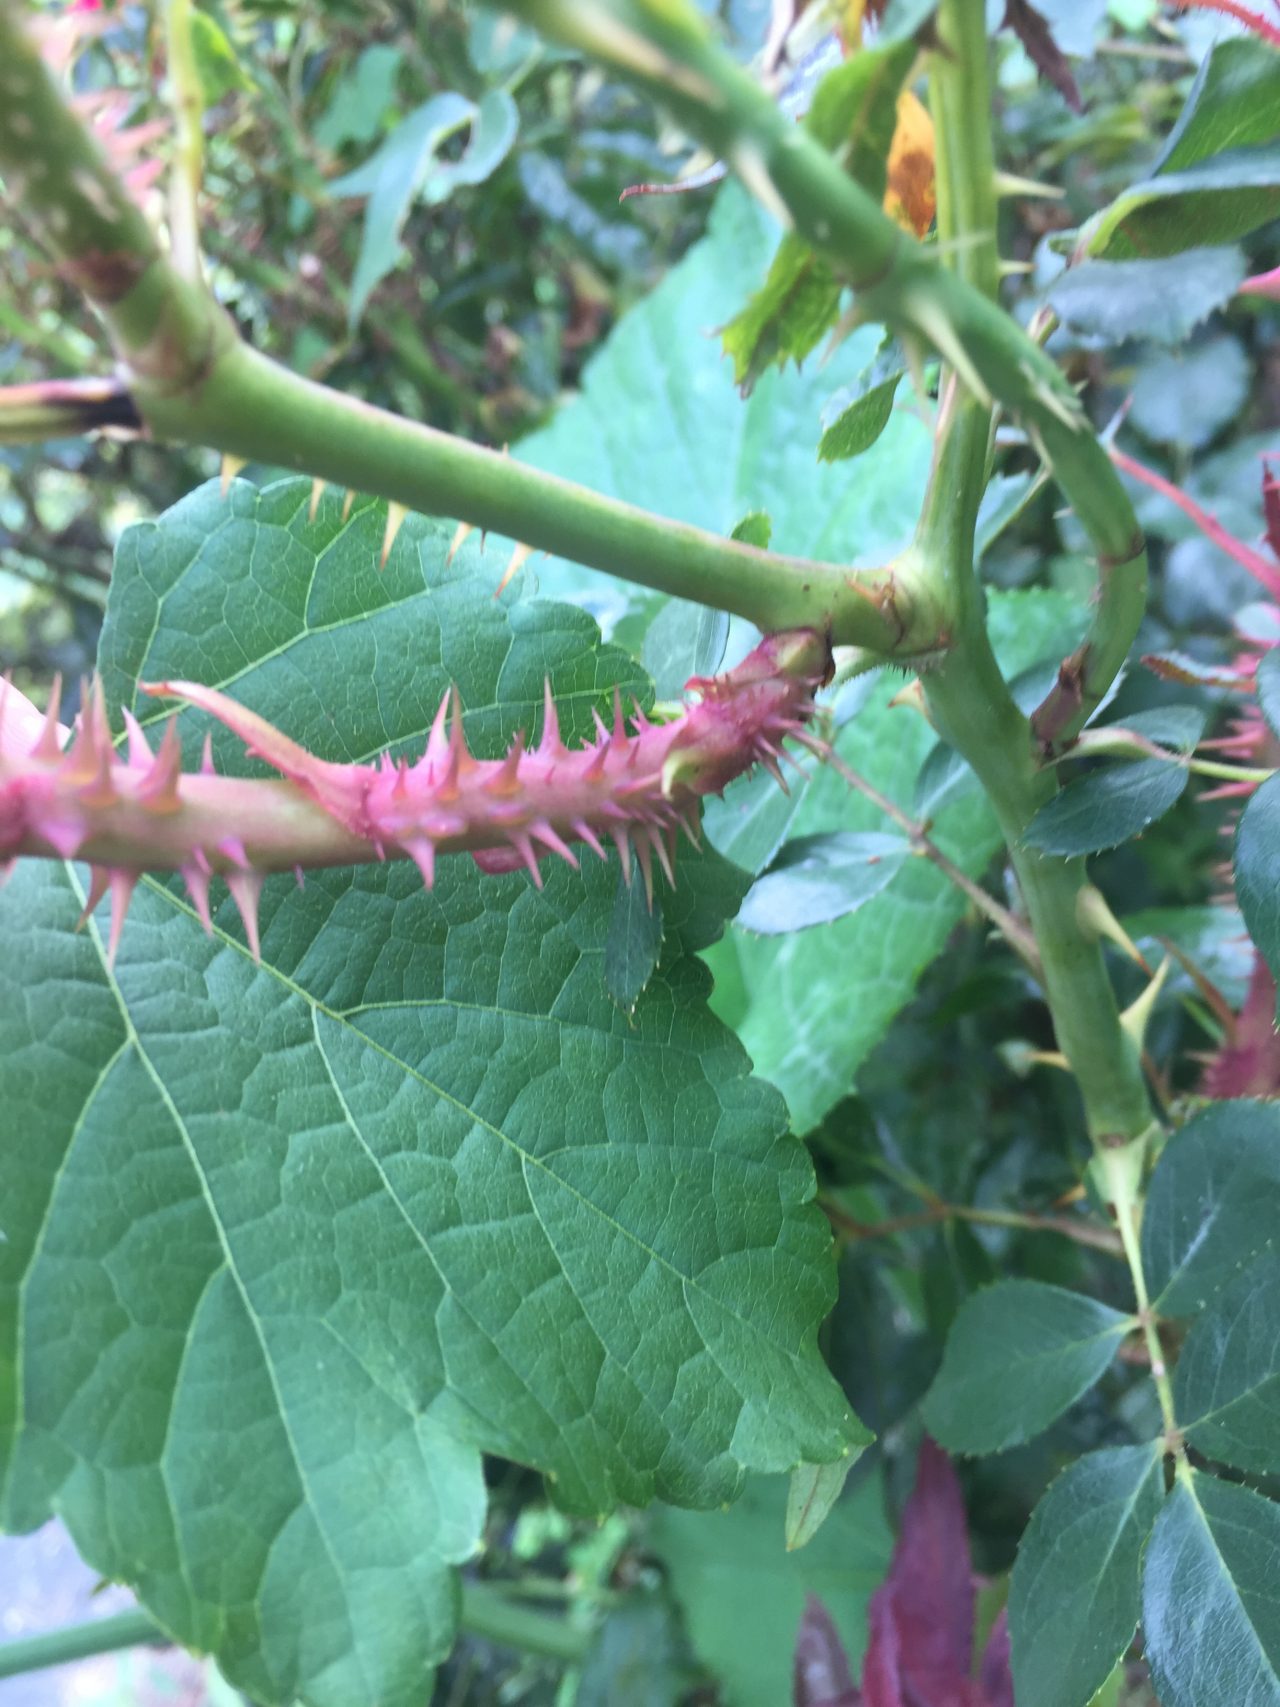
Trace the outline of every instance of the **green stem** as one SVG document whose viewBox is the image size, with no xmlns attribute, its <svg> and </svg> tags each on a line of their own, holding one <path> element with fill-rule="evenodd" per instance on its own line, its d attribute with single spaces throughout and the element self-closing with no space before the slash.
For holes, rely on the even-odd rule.
<svg viewBox="0 0 1280 1707">
<path fill-rule="evenodd" d="M 971 399 L 952 395 L 940 418 L 934 468 L 916 540 L 922 572 L 940 588 L 953 629 L 950 647 L 922 683 L 934 722 L 972 765 L 991 800 L 1010 852 L 1039 954 L 1058 1043 L 1081 1087 L 1089 1130 L 1096 1143 L 1146 1133 L 1153 1119 L 1138 1052 L 1123 1030 L 1099 941 L 1082 918 L 1079 898 L 1086 884 L 1085 863 L 1041 856 L 1022 845 L 1027 824 L 1058 786 L 1052 772 L 1038 765 L 1029 725 L 1000 674 L 986 631 L 973 558 L 974 527 L 987 472 L 990 415 Z M 981 0 L 942 0 L 937 19 L 941 48 L 931 63 L 931 91 L 938 137 L 940 242 L 950 264 L 981 288 L 994 291 L 996 275 L 994 172 L 989 131 L 988 51 Z"/>
<path fill-rule="evenodd" d="M 582 1662 L 592 1639 L 591 1632 L 510 1601 L 496 1585 L 480 1582 L 463 1582 L 460 1622 L 463 1630 L 474 1636 L 569 1665 Z M 0 1680 L 131 1647 L 150 1645 L 171 1646 L 174 1640 L 141 1608 L 0 1645 Z"/>
<path fill-rule="evenodd" d="M 1140 1204 L 1144 1146 L 1140 1143 L 1103 1151 L 1097 1161 L 1098 1178 L 1113 1209 L 1119 1234 L 1130 1272 L 1138 1309 L 1138 1319 L 1147 1349 L 1164 1425 L 1166 1449 L 1181 1460 L 1186 1455 L 1177 1423 L 1170 1377 L 1166 1366 L 1143 1268 L 1139 1236 Z"/>
<path fill-rule="evenodd" d="M 202 125 L 204 106 L 203 89 L 192 36 L 192 0 L 165 0 L 164 11 L 166 45 L 175 135 L 169 186 L 169 218 L 171 250 L 177 270 L 190 280 L 201 279 L 198 198 L 203 179 L 204 145 Z"/>
<path fill-rule="evenodd" d="M 144 1611 L 134 1610 L 66 1627 L 0 1645 L 0 1679 L 16 1676 L 81 1659 L 141 1645 L 168 1644 L 171 1640 Z"/>
<path fill-rule="evenodd" d="M 1125 488 L 1090 428 L 1079 401 L 1051 359 L 984 293 L 982 284 L 997 271 L 994 252 L 975 262 L 970 245 L 994 242 L 994 184 L 982 163 L 990 161 L 990 139 L 977 133 L 978 93 L 958 88 L 944 100 L 944 117 L 978 147 L 979 171 L 967 167 L 960 142 L 944 170 L 963 197 L 962 181 L 972 182 L 991 205 L 990 217 L 960 233 L 939 232 L 946 267 L 898 227 L 825 149 L 777 108 L 770 96 L 715 47 L 700 16 L 682 0 L 506 0 L 506 6 L 553 37 L 600 58 L 669 106 L 683 125 L 733 168 L 753 192 L 818 250 L 833 258 L 858 295 L 861 314 L 929 344 L 955 368 L 969 392 L 1013 411 L 1068 497 L 1097 554 L 1099 577 L 1092 624 L 1083 646 L 1063 661 L 1058 684 L 1032 721 L 1037 742 L 1049 749 L 1072 737 L 1095 708 L 1126 658 L 1145 608 L 1146 560 L 1144 542 Z M 947 38 L 969 65 L 976 26 L 964 25 L 964 39 Z"/>
<path fill-rule="evenodd" d="M 138 413 L 153 435 L 175 442 L 211 446 L 229 456 L 297 469 L 322 479 L 386 497 L 404 507 L 449 516 L 663 591 L 737 613 L 767 630 L 809 627 L 828 631 L 832 639 L 889 655 L 928 651 L 938 640 L 930 611 L 913 609 L 893 570 L 852 570 L 766 552 L 653 515 L 316 385 L 246 347 L 201 282 L 180 273 L 120 184 L 96 142 L 70 110 L 24 29 L 15 0 L 0 0 L 0 63 L 5 69 L 5 101 L 0 107 L 0 165 L 11 193 L 19 192 L 65 271 L 83 289 L 111 333 Z"/>
</svg>

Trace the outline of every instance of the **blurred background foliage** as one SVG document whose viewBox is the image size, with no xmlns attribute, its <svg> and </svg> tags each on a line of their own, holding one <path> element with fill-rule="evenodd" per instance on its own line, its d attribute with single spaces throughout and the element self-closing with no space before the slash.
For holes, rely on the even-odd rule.
<svg viewBox="0 0 1280 1707">
<path fill-rule="evenodd" d="M 209 0 L 196 32 L 208 114 L 203 242 L 216 291 L 249 340 L 302 372 L 412 417 L 493 445 L 513 444 L 548 422 L 622 314 L 647 295 L 706 230 L 716 191 L 619 199 L 623 188 L 699 165 L 661 113 L 609 78 L 460 0 Z M 466 1637 L 436 1683 L 435 1702 L 776 1706 L 789 1692 L 790 1646 L 806 1588 L 820 1588 L 857 1663 L 867 1598 L 888 1563 L 892 1519 L 909 1490 L 919 1425 L 915 1412 L 961 1300 L 999 1272 L 1029 1275 L 1120 1301 L 1124 1271 L 1108 1253 L 1036 1226 L 1078 1198 L 1075 1091 L 1036 1061 L 1052 1044 L 1044 1011 L 1012 958 L 988 953 L 979 921 L 956 925 L 909 1006 L 808 1137 L 843 1245 L 840 1302 L 826 1329 L 825 1351 L 861 1416 L 882 1436 L 812 1548 L 783 1556 L 777 1489 L 758 1488 L 725 1517 L 619 1514 L 595 1530 L 555 1513 L 537 1476 L 494 1463 L 487 1551 L 476 1570 L 596 1631 L 587 1663 L 573 1671 Z M 998 37 L 997 157 L 1007 173 L 1055 188 L 1002 202 L 1008 301 L 1028 318 L 1062 263 L 1053 239 L 1077 227 L 1154 161 L 1211 46 L 1237 33 L 1229 19 L 1158 11 L 1152 0 L 1052 0 L 1044 11 L 1079 83 L 1082 111 L 1075 114 L 1009 34 Z M 104 439 L 0 450 L 0 668 L 40 701 L 56 671 L 74 680 L 92 667 L 116 539 L 129 522 L 160 510 L 217 470 L 210 455 Z M 1237 297 L 1174 349 L 1138 338 L 1101 350 L 1057 332 L 1053 341 L 1101 427 L 1126 410 L 1122 441 L 1248 542 L 1263 537 L 1263 463 L 1280 415 L 1280 303 Z M 1235 1008 L 1243 1001 L 1251 958 L 1232 908 L 1216 904 L 1229 810 L 1192 792 L 1143 838 L 1097 860 L 1097 881 L 1141 945 L 1173 937 Z M 1153 1428 L 1145 1385 L 1123 1366 L 1035 1444 L 965 1467 L 977 1565 L 999 1585 L 1031 1507 L 1057 1468 L 1083 1450 Z M 1153 599 L 1139 649 L 1223 665 L 1237 653 L 1240 613 L 1260 598 L 1256 583 L 1156 492 L 1134 488 L 1154 549 Z M 27 240 L 19 213 L 0 233 L 0 383 L 102 370 L 103 346 L 81 304 Z M 156 22 L 143 5 L 86 10 L 74 84 L 86 99 L 123 91 L 130 125 L 165 120 Z M 1050 487 L 1036 492 L 986 553 L 985 574 L 997 589 L 1049 588 L 1079 599 L 1090 581 L 1079 534 Z M 1216 1023 L 1193 976 L 1180 969 L 1167 984 L 1147 1044 L 1170 1097 L 1193 1090 Z M 1215 687 L 1176 687 L 1135 668 L 1116 703 L 1126 713 L 1192 694 L 1221 724 L 1232 703 Z M 706 4 L 744 60 L 759 52 L 770 17 L 767 0 Z M 1249 273 L 1280 263 L 1280 234 L 1272 224 L 1247 240 Z M 716 298 L 743 301 L 761 278 L 757 258 L 717 284 Z M 123 1701 L 179 1698 L 142 1671 L 121 1683 Z M 1139 1669 L 1117 1682 L 1113 1700 L 1148 1701 Z M 733 1018 L 735 965 L 723 960 L 718 1001 Z M 1115 972 L 1130 999 L 1145 979 L 1118 955 Z"/>
</svg>

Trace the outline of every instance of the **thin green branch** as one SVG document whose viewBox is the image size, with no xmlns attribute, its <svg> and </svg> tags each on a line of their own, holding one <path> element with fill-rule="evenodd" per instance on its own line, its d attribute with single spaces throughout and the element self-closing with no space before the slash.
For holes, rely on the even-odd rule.
<svg viewBox="0 0 1280 1707">
<path fill-rule="evenodd" d="M 770 553 L 647 513 L 304 380 L 241 343 L 233 325 L 198 279 L 182 276 L 127 193 L 97 143 L 69 108 L 23 27 L 17 0 L 0 0 L 0 57 L 5 101 L 0 102 L 0 165 L 10 194 L 19 195 L 65 273 L 84 291 L 111 333 L 137 415 L 156 438 L 215 448 L 230 457 L 295 468 L 327 481 L 382 496 L 407 508 L 448 516 L 651 587 L 742 615 L 766 630 L 808 627 L 887 656 L 924 653 L 937 645 L 937 619 L 891 569 L 854 570 Z M 0 439 L 46 430 L 43 420 L 0 423 Z"/>
<path fill-rule="evenodd" d="M 1017 416 L 1073 506 L 1098 556 L 1099 584 L 1091 629 L 1082 646 L 1062 663 L 1059 682 L 1033 721 L 1036 740 L 1047 749 L 1075 734 L 1099 703 L 1127 655 L 1145 608 L 1147 554 L 1128 496 L 1072 390 L 1054 364 L 988 296 L 969 265 L 961 278 L 903 232 L 822 147 L 780 111 L 768 94 L 714 46 L 703 21 L 685 0 L 507 0 L 505 5 L 548 35 L 603 60 L 668 106 L 687 130 L 727 162 L 764 204 L 838 265 L 857 294 L 862 315 L 927 343 L 951 364 L 974 396 L 1002 404 Z M 981 143 L 977 170 L 962 168 L 963 181 L 980 181 L 990 157 L 989 141 Z M 989 243 L 994 235 L 994 197 L 989 223 L 965 233 L 959 252 L 976 236 Z M 967 114 L 977 107 L 974 93 L 957 90 L 952 104 Z M 943 243 L 942 250 L 954 260 L 957 245 Z M 994 258 L 981 262 L 994 279 Z"/>
<path fill-rule="evenodd" d="M 171 251 L 177 270 L 189 280 L 199 280 L 202 275 L 199 233 L 198 199 L 203 180 L 204 154 L 203 122 L 204 94 L 192 34 L 192 0 L 164 0 L 165 36 L 171 104 L 174 117 L 175 143 L 169 181 L 169 224 Z"/>
<path fill-rule="evenodd" d="M 460 1621 L 462 1629 L 473 1636 L 565 1664 L 579 1664 L 584 1658 L 592 1638 L 591 1632 L 513 1602 L 495 1585 L 482 1582 L 463 1582 Z M 171 1646 L 174 1639 L 140 1608 L 112 1616 L 88 1621 L 0 1645 L 0 1680 L 96 1656 L 139 1646 Z"/>
<path fill-rule="evenodd" d="M 1119 1257 L 1125 1255 L 1120 1239 L 1111 1229 L 1090 1221 L 1078 1220 L 1070 1216 L 1023 1211 L 989 1209 L 934 1200 L 925 1209 L 875 1222 L 866 1222 L 852 1216 L 828 1196 L 822 1196 L 819 1201 L 833 1227 L 844 1237 L 852 1241 L 892 1237 L 941 1225 L 952 1220 L 961 1220 L 971 1224 L 1037 1232 L 1055 1233 L 1082 1245 Z"/>
</svg>

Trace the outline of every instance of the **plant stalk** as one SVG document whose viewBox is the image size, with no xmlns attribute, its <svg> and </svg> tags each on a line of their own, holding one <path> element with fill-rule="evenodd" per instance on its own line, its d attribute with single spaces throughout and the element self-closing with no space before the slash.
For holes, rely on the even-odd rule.
<svg viewBox="0 0 1280 1707">
<path fill-rule="evenodd" d="M 570 1665 L 582 1662 L 591 1641 L 591 1632 L 510 1601 L 495 1584 L 463 1581 L 460 1628 L 472 1636 Z M 84 1659 L 139 1646 L 172 1646 L 173 1639 L 142 1608 L 88 1621 L 0 1645 L 0 1680 Z"/>
<path fill-rule="evenodd" d="M 940 417 L 934 467 L 916 541 L 923 572 L 934 579 L 952 628 L 949 648 L 922 684 L 936 724 L 974 768 L 994 808 L 1006 841 L 1037 945 L 1058 1043 L 1081 1087 L 1089 1131 L 1096 1145 L 1137 1137 L 1150 1129 L 1153 1117 L 1138 1050 L 1124 1032 L 1098 937 L 1086 925 L 1078 900 L 1086 882 L 1085 863 L 1044 856 L 1023 846 L 1029 820 L 1058 787 L 1051 770 L 1038 765 L 1031 727 L 1002 679 L 986 632 L 973 546 L 978 506 L 986 484 L 992 415 L 979 402 L 951 391 Z M 995 179 L 989 124 L 988 48 L 982 0 L 942 0 L 938 15 L 939 46 L 929 71 L 937 141 L 939 240 L 947 262 L 975 288 L 994 295 L 998 274 Z"/>
</svg>

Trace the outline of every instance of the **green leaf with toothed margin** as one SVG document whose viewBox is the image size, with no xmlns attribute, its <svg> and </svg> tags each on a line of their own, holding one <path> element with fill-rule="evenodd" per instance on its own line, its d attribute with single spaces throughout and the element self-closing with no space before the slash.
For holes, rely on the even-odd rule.
<svg viewBox="0 0 1280 1707">
<path fill-rule="evenodd" d="M 1145 1652 L 1162 1707 L 1280 1707 L 1280 1507 L 1250 1488 L 1227 1484 L 1185 1466 L 1157 1519 L 1144 1561 L 1143 1623 Z"/>
<path fill-rule="evenodd" d="M 541 892 L 523 875 L 483 876 L 466 856 L 443 861 L 430 894 L 408 862 L 267 881 L 260 906 L 262 965 L 255 965 L 229 902 L 206 939 L 178 885 L 142 884 L 110 973 L 101 912 L 77 935 L 87 875 L 79 867 L 23 862 L 0 896 L 0 1108 L 24 1142 L 0 1148 L 0 1523 L 26 1530 L 57 1508 L 93 1569 L 130 1584 L 166 1631 L 203 1650 L 257 1702 L 336 1707 L 416 1707 L 455 1630 L 458 1565 L 475 1551 L 484 1519 L 483 1451 L 544 1469 L 565 1507 L 586 1514 L 655 1497 L 706 1508 L 734 1498 L 748 1473 L 846 1459 L 868 1439 L 820 1361 L 815 1335 L 835 1296 L 830 1234 L 782 1103 L 706 1005 L 710 981 L 695 952 L 715 939 L 746 885 L 727 861 L 690 851 L 663 902 L 665 938 L 656 970 L 628 1019 L 609 1001 L 603 979 L 617 861 L 549 870 Z M 650 698 L 642 673 L 580 611 L 506 591 L 469 541 L 446 565 L 452 523 L 407 518 L 379 574 L 386 507 L 327 493 L 310 521 L 308 481 L 208 487 L 121 539 L 100 658 L 113 706 L 134 705 L 155 731 L 163 709 L 136 696 L 137 680 L 190 677 L 224 689 L 330 760 L 418 750 L 445 688 L 459 683 L 472 749 L 496 757 L 519 728 L 535 732 L 549 675 L 566 741 L 581 741 L 617 684 Z M 178 722 L 189 761 L 197 760 L 206 722 L 188 709 Z M 220 769 L 253 769 L 221 730 L 213 744 Z"/>
<path fill-rule="evenodd" d="M 1103 1375 L 1134 1319 L 1084 1295 L 1031 1280 L 1003 1280 L 972 1295 L 962 1305 L 949 1334 L 941 1368 L 922 1405 L 926 1426 L 938 1442 L 952 1451 L 971 1453 L 997 1452 L 1030 1439 L 1043 1430 Z"/>
</svg>

